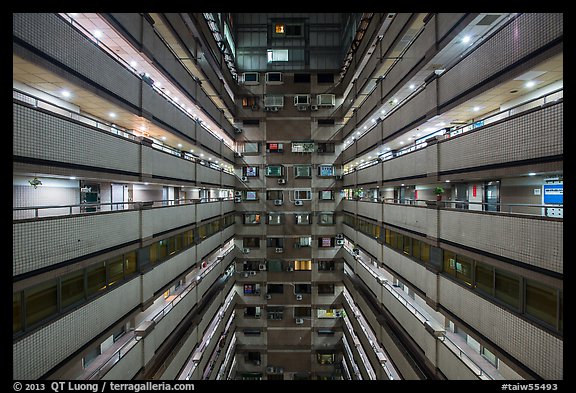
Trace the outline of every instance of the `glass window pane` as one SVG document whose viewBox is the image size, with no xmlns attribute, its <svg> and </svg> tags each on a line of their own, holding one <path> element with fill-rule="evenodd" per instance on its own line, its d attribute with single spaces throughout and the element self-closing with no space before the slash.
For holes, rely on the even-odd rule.
<svg viewBox="0 0 576 393">
<path fill-rule="evenodd" d="M 395 237 L 396 237 L 396 247 L 394 247 L 398 250 L 403 250 L 404 236 L 400 234 L 397 233 Z"/>
<path fill-rule="evenodd" d="M 22 316 L 22 299 L 21 292 L 16 292 L 18 293 L 13 293 L 13 333 L 19 332 L 23 329 Z"/>
<path fill-rule="evenodd" d="M 79 270 L 81 271 L 74 272 L 62 277 L 61 282 L 61 300 L 62 308 L 65 308 L 80 301 L 84 299 L 84 270 Z"/>
<path fill-rule="evenodd" d="M 106 285 L 106 267 L 104 262 L 98 264 L 87 269 L 87 295 L 93 294 L 103 289 L 105 289 Z"/>
<path fill-rule="evenodd" d="M 184 233 L 184 247 L 186 247 L 190 246 L 194 244 L 194 237 L 193 230 L 189 230 Z"/>
<path fill-rule="evenodd" d="M 127 277 L 132 274 L 136 273 L 137 264 L 136 261 L 136 251 L 134 251 L 124 254 L 124 258 L 125 262 L 124 271 L 125 277 Z"/>
<path fill-rule="evenodd" d="M 496 298 L 517 309 L 519 308 L 520 281 L 518 277 L 509 273 L 496 269 L 495 272 L 495 294 Z"/>
<path fill-rule="evenodd" d="M 557 309 L 557 290 L 539 283 L 529 280 L 526 283 L 526 313 L 535 317 L 555 327 L 557 323 L 556 319 Z"/>
<path fill-rule="evenodd" d="M 26 317 L 27 325 L 31 326 L 57 313 L 57 288 L 56 281 L 53 281 L 44 283 L 25 291 L 26 299 Z"/>
<path fill-rule="evenodd" d="M 389 229 L 385 229 L 385 243 L 389 245 L 391 245 L 391 241 L 392 235 L 391 236 L 392 231 Z"/>
<path fill-rule="evenodd" d="M 123 279 L 123 256 L 121 255 L 114 258 L 108 261 L 107 260 L 108 276 L 108 281 L 109 285 L 111 285 L 118 281 Z"/>
<path fill-rule="evenodd" d="M 407 236 L 403 236 L 403 253 L 407 255 L 410 255 L 411 242 L 411 238 Z"/>
<path fill-rule="evenodd" d="M 149 246 L 149 260 L 151 264 L 154 264 L 158 262 L 158 243 L 154 243 Z"/>
<path fill-rule="evenodd" d="M 475 275 L 475 288 L 485 293 L 493 296 L 494 294 L 493 283 L 493 279 L 494 273 L 492 267 L 484 265 L 480 263 L 476 262 Z"/>
<path fill-rule="evenodd" d="M 443 271 L 453 276 L 455 276 L 456 264 L 456 258 L 455 253 L 452 252 L 444 249 L 443 254 Z"/>
<path fill-rule="evenodd" d="M 420 260 L 422 260 L 424 262 L 429 262 L 430 260 L 430 245 L 426 243 L 422 242 L 421 243 L 421 255 Z"/>
<path fill-rule="evenodd" d="M 166 239 L 162 240 L 161 239 L 158 243 L 158 256 L 160 261 L 164 260 L 167 257 L 168 253 L 168 240 Z"/>
<path fill-rule="evenodd" d="M 456 262 L 456 277 L 467 284 L 472 286 L 472 273 L 473 259 L 469 258 L 458 254 Z"/>
<path fill-rule="evenodd" d="M 412 239 L 412 256 L 416 259 L 420 260 L 421 252 L 421 243 L 420 241 L 416 239 Z"/>
</svg>

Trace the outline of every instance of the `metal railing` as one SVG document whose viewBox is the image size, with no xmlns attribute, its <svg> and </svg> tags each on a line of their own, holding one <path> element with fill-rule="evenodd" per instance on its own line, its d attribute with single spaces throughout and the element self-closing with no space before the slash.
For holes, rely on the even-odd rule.
<svg viewBox="0 0 576 393">
<path fill-rule="evenodd" d="M 88 203 L 67 205 L 55 205 L 39 206 L 13 207 L 13 220 L 19 220 L 44 217 L 67 216 L 81 214 L 88 214 L 115 211 L 116 212 L 131 210 L 138 210 L 148 208 L 164 207 L 227 201 L 233 201 L 233 197 L 224 197 L 220 198 L 194 198 L 129 202 Z M 51 212 L 47 210 L 56 210 Z"/>
<path fill-rule="evenodd" d="M 459 357 L 462 361 L 465 364 L 469 367 L 471 371 L 481 379 L 488 380 L 493 380 L 495 379 L 491 376 L 471 358 L 464 352 L 465 351 L 447 336 L 444 334 L 437 338 L 449 349 Z"/>
</svg>

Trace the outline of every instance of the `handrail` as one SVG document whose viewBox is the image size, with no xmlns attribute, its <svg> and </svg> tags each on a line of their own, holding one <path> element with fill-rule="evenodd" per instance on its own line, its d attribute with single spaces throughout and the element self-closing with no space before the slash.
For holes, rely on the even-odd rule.
<svg viewBox="0 0 576 393">
<path fill-rule="evenodd" d="M 197 286 L 200 281 L 197 277 L 203 277 L 218 265 L 220 263 L 212 263 L 210 268 L 201 273 L 196 276 L 197 279 L 192 279 L 189 284 L 182 288 L 178 295 L 153 316 L 148 320 L 152 320 L 156 323 L 162 320 L 167 313 L 195 287 Z M 86 379 L 88 380 L 92 380 L 109 370 L 108 365 L 112 366 L 114 364 L 126 355 L 126 354 L 140 339 L 135 335 L 131 338 L 113 353 L 107 361 L 91 373 Z M 234 245 L 226 249 L 221 251 L 222 255 L 217 255 L 214 262 L 217 262 L 219 256 L 223 258 L 229 254 L 234 249 Z M 131 344 L 131 346 L 123 353 L 121 352 Z M 158 315 L 161 317 L 157 319 Z"/>
<path fill-rule="evenodd" d="M 376 278 L 377 282 L 387 289 L 399 302 L 419 320 L 424 324 L 428 322 L 429 324 L 432 320 L 428 318 L 411 304 L 409 300 L 401 296 L 399 292 L 395 291 L 389 283 L 387 279 L 381 277 L 369 266 L 360 258 L 356 259 L 367 271 L 371 275 Z M 485 376 L 490 379 L 494 379 L 488 373 L 464 352 L 461 348 L 442 332 L 442 334 L 437 337 L 439 341 L 445 344 L 447 348 L 457 355 L 463 362 L 467 366 L 479 377 Z M 343 246 L 351 255 L 353 255 L 349 247 Z M 447 339 L 454 348 L 453 348 L 444 341 Z M 478 372 L 476 372 L 473 368 L 477 368 Z M 464 360 L 463 356 L 468 360 L 469 361 Z M 438 321 L 434 320 L 432 321 L 436 322 Z"/>
<path fill-rule="evenodd" d="M 230 197 L 223 197 L 221 198 L 194 198 L 176 199 L 128 202 L 82 203 L 84 204 L 59 205 L 30 206 L 20 207 L 13 207 L 13 212 L 34 210 L 34 217 L 20 218 L 16 218 L 16 220 L 35 218 L 39 218 L 39 213 L 41 210 L 54 209 L 68 209 L 68 214 L 56 214 L 49 217 L 79 214 L 92 213 L 100 213 L 104 211 L 108 211 L 117 212 L 131 210 L 138 210 L 148 208 L 174 206 L 220 202 L 234 200 Z M 102 206 L 110 206 L 110 210 L 102 210 Z M 118 209 L 112 209 L 114 205 Z M 123 208 L 118 208 L 120 204 Z M 75 213 L 74 208 L 78 208 Z"/>
</svg>

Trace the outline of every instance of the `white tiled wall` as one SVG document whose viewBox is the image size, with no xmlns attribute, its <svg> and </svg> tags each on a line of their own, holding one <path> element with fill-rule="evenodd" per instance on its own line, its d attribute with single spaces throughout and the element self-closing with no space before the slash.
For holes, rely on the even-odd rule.
<svg viewBox="0 0 576 393">
<path fill-rule="evenodd" d="M 538 218 L 522 217 L 514 217 L 467 212 L 440 210 L 440 238 L 509 258 L 535 266 L 561 273 L 563 272 L 563 222 L 543 220 Z"/>
<path fill-rule="evenodd" d="M 169 229 L 192 224 L 196 222 L 196 212 L 197 206 L 201 206 L 203 205 L 189 204 L 184 205 L 178 205 L 159 208 L 148 209 L 142 210 L 142 224 L 143 228 L 147 228 L 146 232 L 142 236 L 144 237 L 159 233 Z"/>
<path fill-rule="evenodd" d="M 52 265 L 111 247 L 139 239 L 139 211 L 123 211 L 114 213 L 83 216 L 68 216 L 29 222 L 13 222 L 13 275 L 17 275 Z"/>
<path fill-rule="evenodd" d="M 191 161 L 181 158 L 165 152 L 160 151 L 150 147 L 143 146 L 142 151 L 142 172 L 154 175 L 191 181 L 195 180 L 196 174 L 195 168 L 196 164 Z"/>
<path fill-rule="evenodd" d="M 544 379 L 563 379 L 563 341 L 553 336 L 541 329 L 519 318 L 508 311 L 499 307 L 445 278 L 439 277 L 439 293 L 440 303 L 449 310 L 463 320 L 528 367 L 533 370 Z"/>
<path fill-rule="evenodd" d="M 438 215 L 437 210 L 407 205 L 384 204 L 384 222 L 425 234 L 432 237 L 437 237 L 437 219 Z"/>
<path fill-rule="evenodd" d="M 107 329 L 120 318 L 139 304 L 140 280 L 133 279 L 77 310 L 69 314 L 40 330 L 20 340 L 13 344 L 13 379 L 37 379 L 73 353 L 78 349 L 103 331 Z"/>
</svg>

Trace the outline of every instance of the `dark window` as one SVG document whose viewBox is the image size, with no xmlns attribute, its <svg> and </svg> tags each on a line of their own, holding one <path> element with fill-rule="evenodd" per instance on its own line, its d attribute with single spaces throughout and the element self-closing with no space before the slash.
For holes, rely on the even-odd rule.
<svg viewBox="0 0 576 393">
<path fill-rule="evenodd" d="M 294 317 L 298 318 L 307 317 L 311 317 L 311 307 L 295 307 L 294 310 Z"/>
<path fill-rule="evenodd" d="M 87 269 L 87 295 L 91 295 L 101 290 L 105 289 L 106 285 L 106 265 L 102 262 L 98 264 Z"/>
<path fill-rule="evenodd" d="M 311 292 L 311 284 L 294 284 L 294 292 L 297 294 L 310 294 Z"/>
<path fill-rule="evenodd" d="M 476 262 L 475 271 L 475 288 L 482 292 L 483 292 L 492 296 L 494 295 L 494 281 L 493 283 L 494 276 L 494 272 L 492 267 Z"/>
<path fill-rule="evenodd" d="M 280 238 L 268 237 L 267 240 L 267 247 L 282 248 L 284 247 L 284 238 Z"/>
<path fill-rule="evenodd" d="M 243 121 L 243 125 L 259 125 L 259 119 L 244 119 Z"/>
<path fill-rule="evenodd" d="M 131 252 L 124 254 L 124 259 L 125 263 L 124 270 L 124 277 L 127 277 L 131 275 L 136 273 L 137 268 L 136 251 L 131 251 Z M 193 231 L 188 231 L 191 232 Z"/>
<path fill-rule="evenodd" d="M 294 76 L 294 83 L 310 83 L 311 79 L 310 74 L 306 73 L 295 73 Z"/>
<path fill-rule="evenodd" d="M 318 294 L 320 295 L 325 294 L 329 294 L 333 295 L 334 294 L 334 290 L 335 288 L 333 283 L 329 284 L 318 284 Z"/>
<path fill-rule="evenodd" d="M 283 288 L 284 288 L 283 284 L 267 284 L 267 293 L 272 294 L 282 294 L 283 292 Z"/>
<path fill-rule="evenodd" d="M 333 271 L 335 268 L 335 262 L 333 261 L 318 261 L 318 270 L 321 271 Z"/>
<path fill-rule="evenodd" d="M 260 238 L 256 237 L 247 237 L 243 238 L 243 247 L 246 248 L 259 248 L 260 246 Z"/>
<path fill-rule="evenodd" d="M 281 190 L 269 190 L 267 191 L 266 192 L 266 199 L 269 200 L 283 200 L 283 191 Z"/>
<path fill-rule="evenodd" d="M 111 285 L 123 279 L 124 274 L 123 273 L 123 256 L 121 255 L 107 261 L 106 265 L 108 270 L 108 285 Z"/>
<path fill-rule="evenodd" d="M 420 260 L 421 254 L 421 243 L 420 241 L 416 239 L 412 239 L 412 256 L 416 259 Z"/>
<path fill-rule="evenodd" d="M 13 293 L 13 333 L 23 330 L 22 313 L 22 292 Z"/>
<path fill-rule="evenodd" d="M 507 272 L 495 269 L 495 297 L 518 310 L 520 303 L 520 279 L 516 276 Z"/>
<path fill-rule="evenodd" d="M 61 303 L 63 309 L 71 305 L 75 304 L 84 299 L 84 270 L 80 270 L 69 274 L 61 278 Z"/>
<path fill-rule="evenodd" d="M 430 260 L 430 245 L 426 243 L 422 242 L 421 243 L 421 255 L 420 259 L 424 262 L 429 262 Z"/>
<path fill-rule="evenodd" d="M 409 255 L 410 255 L 411 245 L 411 238 L 407 236 L 403 236 L 403 246 L 402 250 L 404 254 Z"/>
<path fill-rule="evenodd" d="M 456 261 L 456 278 L 462 281 L 471 286 L 472 284 L 472 273 L 473 259 L 460 255 L 458 255 Z"/>
<path fill-rule="evenodd" d="M 557 290 L 542 284 L 527 279 L 526 286 L 526 313 L 535 317 L 540 320 L 545 322 L 550 325 L 556 327 L 557 323 L 557 308 L 558 304 L 557 297 Z"/>
<path fill-rule="evenodd" d="M 57 313 L 57 288 L 56 281 L 52 281 L 43 283 L 25 291 L 26 301 L 26 317 L 27 325 L 31 326 Z"/>
<path fill-rule="evenodd" d="M 334 119 L 318 119 L 318 125 L 334 125 L 335 123 Z"/>
<path fill-rule="evenodd" d="M 320 83 L 334 83 L 334 74 L 330 73 L 318 73 L 317 76 L 317 82 Z"/>
</svg>

